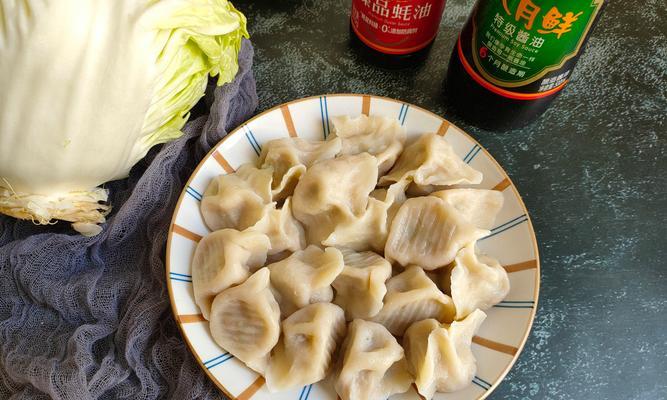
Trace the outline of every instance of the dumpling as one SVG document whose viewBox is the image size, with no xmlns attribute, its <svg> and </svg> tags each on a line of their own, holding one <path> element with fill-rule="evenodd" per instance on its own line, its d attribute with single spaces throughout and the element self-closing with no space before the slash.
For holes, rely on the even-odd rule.
<svg viewBox="0 0 667 400">
<path fill-rule="evenodd" d="M 295 188 L 292 205 L 292 210 L 295 217 L 305 226 L 308 243 L 320 245 L 334 230 L 337 225 L 351 222 L 363 215 L 367 207 L 369 194 L 375 187 L 377 180 L 377 160 L 367 152 L 357 155 L 349 155 L 318 162 L 308 169 Z"/>
<path fill-rule="evenodd" d="M 482 174 L 467 164 L 459 157 L 455 153 L 453 149 L 445 139 L 433 133 L 422 135 L 417 141 L 406 147 L 389 173 L 380 179 L 380 185 L 386 185 L 403 180 L 413 181 L 416 185 L 442 185 L 467 184 L 479 184 L 482 180 Z"/>
<path fill-rule="evenodd" d="M 412 266 L 388 280 L 386 284 L 387 290 L 382 309 L 371 320 L 382 324 L 394 335 L 401 336 L 410 325 L 417 321 L 429 318 L 433 318 L 443 322 L 449 322 L 454 319 L 455 309 L 451 298 L 439 290 L 435 283 L 430 279 L 420 267 Z"/>
<path fill-rule="evenodd" d="M 482 229 L 492 229 L 496 217 L 502 208 L 504 203 L 504 198 L 501 192 L 494 190 L 470 188 L 456 188 L 458 189 L 441 190 L 430 195 L 440 198 L 456 209 L 466 220 L 475 226 Z"/>
<path fill-rule="evenodd" d="M 454 322 L 450 325 L 442 325 L 434 319 L 423 320 L 415 323 L 406 331 L 403 342 L 410 371 L 415 376 L 415 384 L 419 393 L 427 399 L 431 399 L 436 391 L 441 392 L 451 392 L 459 390 L 469 385 L 476 373 L 476 361 L 471 349 L 472 338 L 486 317 L 484 312 L 476 310 L 463 320 Z"/>
<path fill-rule="evenodd" d="M 383 400 L 394 394 L 406 392 L 412 383 L 412 378 L 408 372 L 403 349 L 385 327 L 377 323 L 356 319 L 349 324 L 347 336 L 342 346 L 340 358 L 334 380 L 335 390 L 342 400 Z"/>
<path fill-rule="evenodd" d="M 358 253 L 350 249 L 343 248 L 339 249 L 343 255 L 344 268 L 332 284 L 336 291 L 334 302 L 344 309 L 347 321 L 359 318 L 366 319 L 375 316 L 383 306 L 383 299 L 387 291 L 385 283 L 391 276 L 392 268 L 389 262 L 377 254 L 369 251 Z"/>
<path fill-rule="evenodd" d="M 346 247 L 358 251 L 372 250 L 383 253 L 391 223 L 400 205 L 406 200 L 405 191 L 406 183 L 402 181 L 394 184 L 386 189 L 377 189 L 370 193 L 366 210 L 361 217 L 356 217 L 336 225 L 332 233 L 320 243 L 325 246 Z"/>
<path fill-rule="evenodd" d="M 273 180 L 271 188 L 274 201 L 286 198 L 291 195 L 299 179 L 312 164 L 318 161 L 335 157 L 341 150 L 341 140 L 317 141 L 311 141 L 299 138 L 281 138 L 272 140 L 263 145 L 262 152 L 258 161 L 258 166 L 262 168 L 272 168 Z"/>
<path fill-rule="evenodd" d="M 397 119 L 385 117 L 361 115 L 353 119 L 348 116 L 332 117 L 334 129 L 328 140 L 338 137 L 342 140 L 341 154 L 349 155 L 367 152 L 375 156 L 378 160 L 379 175 L 383 175 L 392 167 L 402 150 L 407 137 L 405 130 L 399 123 Z"/>
<path fill-rule="evenodd" d="M 216 343 L 257 372 L 264 373 L 271 349 L 278 343 L 280 331 L 280 312 L 279 307 L 270 289 L 270 272 L 265 268 L 261 268 L 240 285 L 227 289 L 216 296 L 211 308 L 210 323 L 211 334 Z"/>
<path fill-rule="evenodd" d="M 477 228 L 467 221 L 451 206 L 437 197 L 427 196 L 409 199 L 402 204 L 392 222 L 385 248 L 385 257 L 391 261 L 394 260 L 404 266 L 415 264 L 429 270 L 440 268 L 451 263 L 460 249 L 489 234 L 489 231 Z"/>
<path fill-rule="evenodd" d="M 347 247 L 359 251 L 373 250 L 379 252 L 383 251 L 388 233 L 387 214 L 389 207 L 387 203 L 371 197 L 368 200 L 367 208 L 361 217 L 356 218 L 352 218 L 335 226 L 333 231 L 321 244 L 325 246 Z"/>
<path fill-rule="evenodd" d="M 400 207 L 407 199 L 406 191 L 410 181 L 400 181 L 393 184 L 386 188 L 375 189 L 370 195 L 372 197 L 382 201 L 389 206 L 387 210 L 387 226 L 390 227 L 393 220 Z"/>
<path fill-rule="evenodd" d="M 488 257 L 475 255 L 475 246 L 471 245 L 462 249 L 457 255 L 450 273 L 444 272 L 442 281 L 443 287 L 450 288 L 450 293 L 456 309 L 456 319 L 462 319 L 476 309 L 485 310 L 502 301 L 509 293 L 510 285 L 507 273 L 497 260 Z"/>
<path fill-rule="evenodd" d="M 327 248 L 323 250 L 316 246 L 312 245 L 303 250 L 295 252 L 285 259 L 267 266 L 271 274 L 271 282 L 283 316 L 288 316 L 298 309 L 310 304 L 320 302 L 331 302 L 333 298 L 333 291 L 331 284 L 343 269 L 344 265 L 343 257 L 340 251 L 334 248 Z"/>
<path fill-rule="evenodd" d="M 304 230 L 301 225 L 293 216 L 291 209 L 291 198 L 287 198 L 280 209 L 266 207 L 264 216 L 254 225 L 247 231 L 255 231 L 263 233 L 268 236 L 271 244 L 271 248 L 268 252 L 269 256 L 274 255 L 288 251 L 293 253 L 306 247 Z"/>
<path fill-rule="evenodd" d="M 314 383 L 324 379 L 330 369 L 334 352 L 342 340 L 346 329 L 346 324 L 343 309 L 331 303 L 316 303 L 308 305 L 292 314 L 282 322 L 282 335 L 277 345 L 273 350 L 266 373 L 266 381 L 268 389 L 273 392 L 299 387 Z"/>
<path fill-rule="evenodd" d="M 231 229 L 223 229 L 209 234 L 202 239 L 196 247 L 192 263 L 192 272 L 193 290 L 196 303 L 200 308 L 204 317 L 208 319 L 211 305 L 215 296 L 229 287 L 244 282 L 250 274 L 265 263 L 270 245 L 269 237 L 259 232 L 241 232 Z"/>
<path fill-rule="evenodd" d="M 211 181 L 203 195 L 200 208 L 203 220 L 211 231 L 227 228 L 243 230 L 253 225 L 263 217 L 265 207 L 271 203 L 272 169 L 258 169 L 250 164 L 244 164 L 234 173 L 219 176 Z"/>
</svg>

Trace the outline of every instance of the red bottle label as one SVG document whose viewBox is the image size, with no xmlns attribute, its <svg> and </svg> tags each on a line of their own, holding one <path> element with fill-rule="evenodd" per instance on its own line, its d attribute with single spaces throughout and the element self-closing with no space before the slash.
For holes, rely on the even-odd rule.
<svg viewBox="0 0 667 400">
<path fill-rule="evenodd" d="M 388 54 L 409 54 L 426 47 L 436 36 L 445 5 L 445 0 L 352 0 L 351 24 L 356 34 L 366 45 L 380 52 Z"/>
</svg>

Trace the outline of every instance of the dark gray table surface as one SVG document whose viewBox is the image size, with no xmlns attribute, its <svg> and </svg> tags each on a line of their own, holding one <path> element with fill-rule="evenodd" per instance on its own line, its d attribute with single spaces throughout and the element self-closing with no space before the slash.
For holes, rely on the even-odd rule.
<svg viewBox="0 0 667 400">
<path fill-rule="evenodd" d="M 348 45 L 349 0 L 277 1 L 235 1 L 236 6 L 246 14 L 255 49 L 255 69 L 261 110 L 297 98 L 325 93 L 354 92 L 389 96 L 413 103 L 446 117 L 480 141 L 508 172 L 522 195 L 534 223 L 541 253 L 542 275 L 539 305 L 533 329 L 519 360 L 490 399 L 667 399 L 667 247 L 665 221 L 667 202 L 665 153 L 667 138 L 667 7 L 664 0 L 615 1 L 606 8 L 569 85 L 540 120 L 527 128 L 503 134 L 482 131 L 458 119 L 444 104 L 442 89 L 451 49 L 474 1 L 448 0 L 439 34 L 427 61 L 421 67 L 398 71 L 386 71 L 365 63 Z"/>
</svg>

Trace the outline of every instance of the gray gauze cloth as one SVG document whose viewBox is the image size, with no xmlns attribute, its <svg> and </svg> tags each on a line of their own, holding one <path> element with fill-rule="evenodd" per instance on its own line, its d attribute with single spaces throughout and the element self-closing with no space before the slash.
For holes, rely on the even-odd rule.
<svg viewBox="0 0 667 400">
<path fill-rule="evenodd" d="M 233 82 L 207 92 L 210 113 L 189 121 L 181 138 L 152 150 L 147 157 L 133 168 L 128 178 L 107 184 L 113 209 L 100 235 L 89 238 L 76 234 L 67 223 L 61 222 L 51 226 L 37 226 L 0 215 L 0 399 L 142 399 L 173 398 L 178 399 L 225 398 L 203 372 L 184 343 L 172 315 L 165 277 L 165 252 L 168 228 L 177 199 L 186 181 L 206 152 L 232 129 L 250 117 L 258 105 L 255 82 L 251 72 L 253 52 L 250 42 L 244 41 L 240 55 L 240 71 Z"/>
</svg>

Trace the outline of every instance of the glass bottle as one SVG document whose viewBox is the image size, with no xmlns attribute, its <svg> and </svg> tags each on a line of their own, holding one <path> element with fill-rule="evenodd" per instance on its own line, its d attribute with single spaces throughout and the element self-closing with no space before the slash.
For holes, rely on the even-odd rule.
<svg viewBox="0 0 667 400">
<path fill-rule="evenodd" d="M 350 35 L 352 45 L 368 60 L 383 67 L 390 68 L 399 68 L 411 66 L 425 59 L 437 34 L 445 4 L 445 0 L 353 0 L 350 21 Z"/>
<path fill-rule="evenodd" d="M 459 115 L 474 125 L 491 130 L 505 130 L 525 126 L 540 116 L 566 85 L 590 33 L 600 17 L 605 0 L 571 0 L 566 2 L 555 0 L 478 0 L 459 36 L 452 52 L 446 80 L 446 92 L 449 103 Z"/>
</svg>

